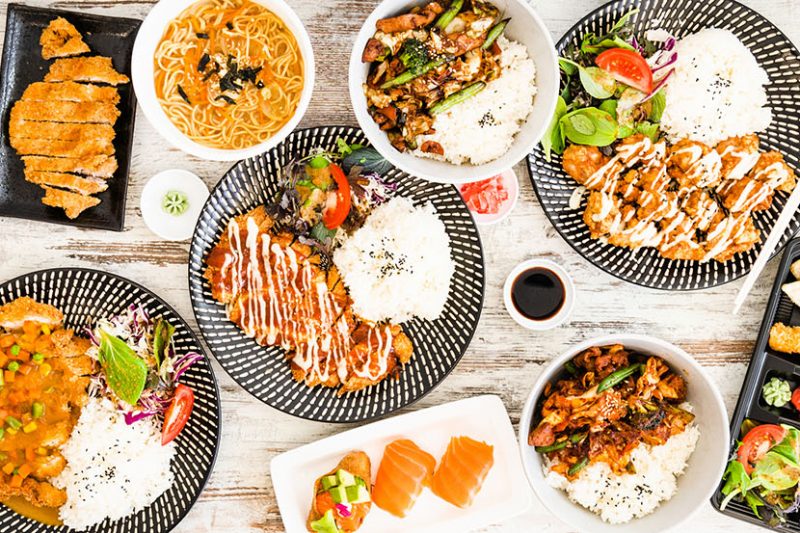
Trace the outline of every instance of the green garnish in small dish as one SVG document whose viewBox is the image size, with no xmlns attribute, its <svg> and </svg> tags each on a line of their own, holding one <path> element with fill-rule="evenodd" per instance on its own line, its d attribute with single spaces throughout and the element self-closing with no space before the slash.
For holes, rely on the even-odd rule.
<svg viewBox="0 0 800 533">
<path fill-rule="evenodd" d="M 189 206 L 188 198 L 185 193 L 173 190 L 166 193 L 162 201 L 162 208 L 167 213 L 174 216 L 179 216 L 186 212 Z"/>
</svg>

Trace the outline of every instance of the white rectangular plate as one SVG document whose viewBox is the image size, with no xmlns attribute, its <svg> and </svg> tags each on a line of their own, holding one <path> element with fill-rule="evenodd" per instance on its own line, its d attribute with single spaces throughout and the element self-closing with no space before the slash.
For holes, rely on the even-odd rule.
<svg viewBox="0 0 800 533">
<path fill-rule="evenodd" d="M 516 436 L 503 403 L 498 396 L 485 395 L 449 403 L 375 422 L 295 449 L 277 456 L 271 460 L 271 474 L 274 490 L 286 531 L 293 533 L 306 531 L 306 521 L 311 503 L 314 483 L 317 478 L 333 469 L 342 457 L 351 451 L 360 450 L 370 455 L 373 481 L 386 445 L 399 438 L 409 438 L 440 461 L 452 436 L 467 436 L 494 446 L 494 464 L 471 507 L 463 510 L 439 498 L 426 488 L 405 518 L 400 519 L 373 505 L 359 533 L 466 531 L 506 520 L 527 510 L 531 503 L 531 492 L 523 472 Z"/>
</svg>

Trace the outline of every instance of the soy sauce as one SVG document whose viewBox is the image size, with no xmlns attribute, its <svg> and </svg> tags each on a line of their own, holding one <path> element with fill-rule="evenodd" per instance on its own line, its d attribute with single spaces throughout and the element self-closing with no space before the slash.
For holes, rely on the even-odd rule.
<svg viewBox="0 0 800 533">
<path fill-rule="evenodd" d="M 513 305 L 522 315 L 532 320 L 547 320 L 557 314 L 565 302 L 565 289 L 562 280 L 551 270 L 541 267 L 534 267 L 519 274 L 512 284 L 511 292 Z"/>
</svg>

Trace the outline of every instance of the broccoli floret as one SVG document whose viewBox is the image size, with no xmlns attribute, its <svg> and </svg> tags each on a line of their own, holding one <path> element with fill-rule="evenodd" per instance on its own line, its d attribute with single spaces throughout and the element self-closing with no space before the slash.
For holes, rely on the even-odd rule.
<svg viewBox="0 0 800 533">
<path fill-rule="evenodd" d="M 403 43 L 399 52 L 398 57 L 407 70 L 413 70 L 415 71 L 422 68 L 429 60 L 429 56 L 428 51 L 424 43 L 414 38 L 410 38 Z"/>
</svg>

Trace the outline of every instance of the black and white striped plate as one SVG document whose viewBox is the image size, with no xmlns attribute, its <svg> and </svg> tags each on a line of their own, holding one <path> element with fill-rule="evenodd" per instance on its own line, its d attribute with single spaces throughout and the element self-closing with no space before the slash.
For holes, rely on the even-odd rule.
<svg viewBox="0 0 800 533">
<path fill-rule="evenodd" d="M 220 398 L 216 380 L 209 361 L 204 356 L 183 375 L 181 381 L 191 387 L 195 395 L 195 402 L 190 419 L 176 441 L 177 449 L 171 464 L 174 481 L 173 485 L 148 507 L 123 519 L 112 521 L 107 520 L 87 530 L 91 533 L 164 533 L 173 529 L 186 515 L 201 493 L 214 466 L 221 433 Z M 33 272 L 0 284 L 0 305 L 24 296 L 55 306 L 64 313 L 66 327 L 79 330 L 101 318 L 119 314 L 131 304 L 140 304 L 153 316 L 162 316 L 175 326 L 175 347 L 181 351 L 193 351 L 204 354 L 200 343 L 184 320 L 167 303 L 144 287 L 118 276 L 95 270 L 79 268 L 58 268 Z M 67 533 L 75 530 L 65 527 L 46 526 L 39 522 L 24 517 L 0 504 L 0 531 L 19 533 Z"/>
<path fill-rule="evenodd" d="M 733 0 L 614 0 L 595 10 L 580 21 L 561 38 L 557 45 L 559 55 L 571 44 L 578 45 L 586 32 L 605 34 L 621 16 L 636 7 L 640 11 L 632 17 L 637 35 L 654 28 L 664 29 L 679 38 L 706 28 L 729 29 L 749 48 L 771 80 L 765 91 L 774 116 L 768 131 L 760 134 L 762 149 L 781 151 L 793 169 L 800 170 L 800 147 L 795 143 L 800 131 L 800 86 L 796 81 L 800 66 L 800 53 L 782 32 L 757 12 Z M 582 218 L 584 208 L 569 209 L 569 198 L 577 185 L 562 169 L 560 156 L 555 156 L 548 164 L 540 145 L 528 157 L 528 166 L 532 182 L 540 203 L 555 228 L 574 249 L 599 268 L 626 281 L 653 288 L 676 290 L 700 289 L 724 284 L 747 274 L 761 249 L 759 244 L 747 253 L 741 253 L 725 263 L 714 261 L 703 263 L 662 258 L 652 247 L 633 251 L 592 240 Z M 762 243 L 777 219 L 788 197 L 785 193 L 777 193 L 771 209 L 754 215 L 755 226 L 762 232 Z M 800 227 L 799 211 L 785 232 L 779 246 L 774 253 L 778 254 Z"/>
<path fill-rule="evenodd" d="M 455 270 L 443 316 L 435 321 L 411 320 L 402 326 L 414 343 L 415 353 L 410 363 L 405 365 L 398 379 L 387 379 L 368 389 L 339 396 L 335 389 L 317 387 L 312 389 L 293 380 L 284 350 L 279 347 L 263 347 L 244 335 L 238 327 L 227 319 L 224 306 L 213 300 L 209 286 L 203 275 L 206 269 L 205 258 L 218 241 L 229 220 L 273 199 L 277 192 L 279 170 L 293 158 L 306 156 L 313 148 L 336 149 L 336 139 L 341 138 L 349 143 L 368 144 L 361 130 L 349 127 L 322 127 L 297 130 L 278 146 L 262 155 L 238 163 L 223 177 L 210 196 L 200 216 L 190 249 L 189 280 L 191 301 L 201 333 L 215 357 L 236 382 L 261 401 L 284 412 L 306 419 L 330 422 L 355 422 L 382 416 L 408 405 L 432 390 L 456 365 L 469 345 L 481 313 L 484 289 L 483 255 L 478 232 L 468 210 L 454 186 L 427 182 L 394 169 L 385 176 L 387 180 L 398 183 L 398 195 L 410 198 L 417 205 L 431 201 L 446 228 L 450 241 Z"/>
</svg>

